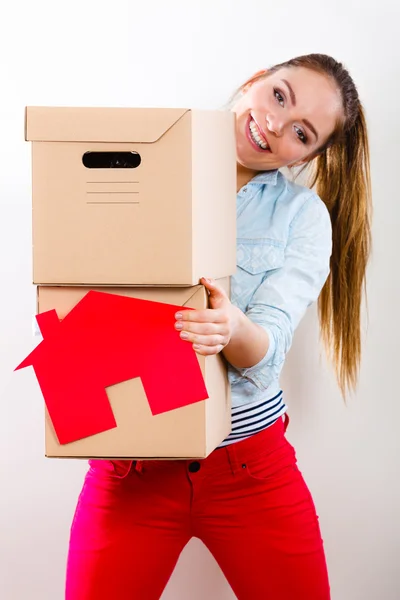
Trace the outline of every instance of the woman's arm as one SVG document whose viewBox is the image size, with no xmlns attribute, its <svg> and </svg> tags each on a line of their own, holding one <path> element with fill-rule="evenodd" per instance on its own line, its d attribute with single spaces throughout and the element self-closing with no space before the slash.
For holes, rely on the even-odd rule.
<svg viewBox="0 0 400 600">
<path fill-rule="evenodd" d="M 184 311 L 178 318 L 176 328 L 181 330 L 181 336 L 193 344 L 196 352 L 207 355 L 223 351 L 225 357 L 234 368 L 238 377 L 246 377 L 261 389 L 266 389 L 282 368 L 286 354 L 291 346 L 294 331 L 309 305 L 317 299 L 329 273 L 329 263 L 332 245 L 330 217 L 326 208 L 317 195 L 312 192 L 292 222 L 282 267 L 267 273 L 264 280 L 254 293 L 244 313 L 230 302 L 228 296 L 215 282 L 203 281 L 210 293 L 210 308 L 203 311 Z"/>
<path fill-rule="evenodd" d="M 269 338 L 267 332 L 259 325 L 250 320 L 243 312 L 237 309 L 238 313 L 229 342 L 223 349 L 223 354 L 230 364 L 238 368 L 248 368 L 253 366 L 260 362 L 267 353 L 269 348 Z"/>
<path fill-rule="evenodd" d="M 250 319 L 238 308 L 231 303 L 224 289 L 218 286 L 215 281 L 203 278 L 202 282 L 209 291 L 209 301 L 214 313 L 204 316 L 207 318 L 218 318 L 224 327 L 221 340 L 215 339 L 221 342 L 222 351 L 226 359 L 234 366 L 240 368 L 249 368 L 258 363 L 267 353 L 269 346 L 269 340 L 267 332 L 259 325 Z"/>
</svg>

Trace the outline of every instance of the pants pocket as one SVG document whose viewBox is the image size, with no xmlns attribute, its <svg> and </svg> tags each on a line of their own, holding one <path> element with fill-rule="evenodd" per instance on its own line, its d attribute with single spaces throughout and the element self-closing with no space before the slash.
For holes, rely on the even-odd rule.
<svg viewBox="0 0 400 600">
<path fill-rule="evenodd" d="M 241 470 L 246 478 L 256 481 L 266 482 L 279 475 L 287 472 L 287 470 L 296 470 L 296 456 L 294 448 L 284 439 L 282 444 L 271 452 L 256 454 L 247 459 L 241 466 Z"/>
</svg>

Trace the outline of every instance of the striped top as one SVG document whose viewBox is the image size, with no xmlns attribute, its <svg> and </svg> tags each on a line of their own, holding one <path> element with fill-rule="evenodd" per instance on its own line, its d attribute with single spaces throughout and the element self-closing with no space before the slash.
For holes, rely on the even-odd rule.
<svg viewBox="0 0 400 600">
<path fill-rule="evenodd" d="M 281 390 L 277 395 L 270 399 L 264 399 L 248 404 L 232 408 L 232 430 L 228 437 L 218 446 L 220 448 L 245 439 L 263 430 L 272 425 L 286 412 L 287 408 L 283 400 L 283 394 Z"/>
</svg>

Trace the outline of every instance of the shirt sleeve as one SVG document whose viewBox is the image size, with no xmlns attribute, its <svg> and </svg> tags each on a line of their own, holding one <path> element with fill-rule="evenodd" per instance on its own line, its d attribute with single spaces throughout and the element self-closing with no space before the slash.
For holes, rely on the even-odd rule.
<svg viewBox="0 0 400 600">
<path fill-rule="evenodd" d="M 232 368 L 229 375 L 231 383 L 244 377 L 254 383 L 259 389 L 264 390 L 278 377 L 283 366 L 286 355 L 291 346 L 294 332 L 309 306 L 317 299 L 329 274 L 332 248 L 332 231 L 330 218 L 327 208 L 318 196 L 313 193 L 307 198 L 303 206 L 291 222 L 284 262 L 281 267 L 266 274 L 264 280 L 256 290 L 245 313 L 250 320 L 264 328 L 269 338 L 269 349 L 260 362 L 249 368 Z"/>
</svg>

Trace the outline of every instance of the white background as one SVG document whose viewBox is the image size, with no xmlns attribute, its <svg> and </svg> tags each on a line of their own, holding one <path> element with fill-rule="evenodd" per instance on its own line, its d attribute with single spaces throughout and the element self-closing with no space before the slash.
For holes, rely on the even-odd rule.
<svg viewBox="0 0 400 600">
<path fill-rule="evenodd" d="M 331 579 L 333 600 L 396 600 L 400 597 L 399 568 L 400 540 L 399 433 L 400 413 L 398 352 L 400 292 L 398 258 L 400 214 L 396 176 L 398 163 L 400 46 L 398 32 L 400 16 L 396 1 L 316 0 L 176 1 L 44 1 L 13 0 L 3 4 L 0 16 L 0 282 L 0 413 L 0 596 L 2 600 L 62 600 L 69 527 L 86 466 L 83 462 L 44 459 L 43 450 L 43 403 L 31 369 L 13 373 L 14 368 L 38 342 L 31 336 L 31 321 L 34 308 L 34 289 L 31 283 L 30 147 L 23 139 L 24 105 L 181 106 L 208 108 L 221 107 L 237 85 L 258 69 L 306 52 L 326 52 L 345 62 L 355 79 L 366 108 L 370 127 L 374 205 L 374 252 L 369 271 L 369 318 L 359 390 L 345 408 L 330 370 L 320 356 L 315 311 L 311 310 L 300 326 L 286 366 L 283 382 L 291 419 L 288 437 L 297 449 L 299 463 L 313 494 L 321 521 Z M 201 544 L 194 541 L 185 550 L 162 600 L 233 600 L 233 595 L 218 568 Z"/>
</svg>

